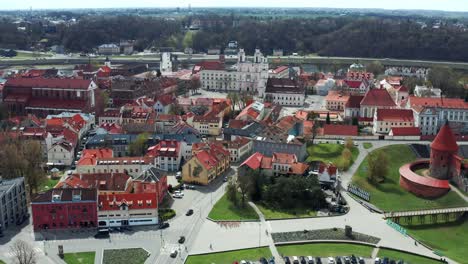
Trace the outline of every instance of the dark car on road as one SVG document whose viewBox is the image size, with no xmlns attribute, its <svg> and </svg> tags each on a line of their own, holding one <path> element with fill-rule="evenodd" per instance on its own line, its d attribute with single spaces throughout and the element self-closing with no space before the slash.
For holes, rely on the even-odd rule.
<svg viewBox="0 0 468 264">
<path fill-rule="evenodd" d="M 191 209 L 189 209 L 186 214 L 186 216 L 191 216 L 192 215 L 194 211 Z"/>
<path fill-rule="evenodd" d="M 317 257 L 315 258 L 316 264 L 322 264 L 321 258 L 320 257 Z"/>
<path fill-rule="evenodd" d="M 300 256 L 299 259 L 301 264 L 307 264 L 307 261 L 305 257 L 304 256 Z"/>
<path fill-rule="evenodd" d="M 103 229 L 99 230 L 97 234 L 96 234 L 93 236 L 97 239 L 105 238 L 109 238 L 110 234 L 109 236 L 109 230 L 107 229 Z"/>
<path fill-rule="evenodd" d="M 177 256 L 178 252 L 177 250 L 173 250 L 172 252 L 171 250 L 170 257 L 175 258 Z"/>
<path fill-rule="evenodd" d="M 179 241 L 177 242 L 181 244 L 185 242 L 185 236 L 180 236 L 179 240 L 177 240 Z"/>
<path fill-rule="evenodd" d="M 164 229 L 169 227 L 171 225 L 169 223 L 165 222 L 166 223 L 161 223 L 160 228 L 160 229 Z"/>
<path fill-rule="evenodd" d="M 291 264 L 291 262 L 289 258 L 290 257 L 285 256 L 287 257 L 284 257 L 284 260 L 285 264 Z"/>
<path fill-rule="evenodd" d="M 260 264 L 268 264 L 268 262 L 266 258 L 262 257 L 259 259 Z"/>
</svg>

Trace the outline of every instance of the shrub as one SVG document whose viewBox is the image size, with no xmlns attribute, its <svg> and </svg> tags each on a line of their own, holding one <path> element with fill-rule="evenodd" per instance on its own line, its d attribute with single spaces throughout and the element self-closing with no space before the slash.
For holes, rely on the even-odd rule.
<svg viewBox="0 0 468 264">
<path fill-rule="evenodd" d="M 167 208 L 162 208 L 157 212 L 159 212 L 159 216 L 162 221 L 166 221 L 175 217 L 176 213 L 173 209 Z"/>
</svg>

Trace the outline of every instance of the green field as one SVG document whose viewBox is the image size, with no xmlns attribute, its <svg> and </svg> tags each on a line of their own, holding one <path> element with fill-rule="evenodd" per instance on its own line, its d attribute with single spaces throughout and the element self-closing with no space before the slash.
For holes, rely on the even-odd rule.
<svg viewBox="0 0 468 264">
<path fill-rule="evenodd" d="M 6 264 L 4 261 L 0 260 L 0 264 Z"/>
<path fill-rule="evenodd" d="M 305 162 L 319 161 L 326 162 L 326 163 L 331 162 L 341 168 L 342 160 L 341 154 L 344 149 L 344 145 L 336 144 L 315 144 L 308 147 L 307 150 L 309 156 Z M 349 165 L 350 167 L 352 164 L 359 154 L 359 148 L 353 147 L 351 151 L 352 155 L 352 159 Z"/>
<path fill-rule="evenodd" d="M 242 208 L 240 205 L 236 206 L 229 201 L 226 194 L 214 205 L 208 216 L 208 217 L 214 220 L 235 220 L 233 221 L 242 220 L 255 220 L 259 219 L 259 218 L 254 209 L 246 203 L 245 208 Z"/>
<path fill-rule="evenodd" d="M 280 254 L 286 256 L 318 256 L 322 257 L 351 255 L 353 254 L 357 256 L 370 257 L 373 249 L 373 247 L 364 245 L 360 245 L 341 243 L 312 243 L 308 244 L 292 245 L 288 245 L 276 246 Z"/>
<path fill-rule="evenodd" d="M 442 197 L 437 199 L 426 199 L 420 198 L 400 187 L 399 182 L 399 169 L 402 165 L 410 162 L 416 159 L 415 155 L 408 145 L 392 145 L 373 151 L 384 151 L 387 155 L 389 161 L 388 168 L 388 172 L 384 183 L 374 185 L 368 182 L 367 177 L 367 157 L 361 164 L 353 177 L 353 183 L 357 185 L 361 188 L 370 193 L 370 202 L 379 208 L 385 211 L 395 211 L 438 208 L 447 207 L 465 206 L 468 204 L 458 196 L 455 192 L 451 191 Z"/>
<path fill-rule="evenodd" d="M 128 249 L 108 249 L 104 250 L 102 264 L 143 264 L 149 256 L 149 253 L 145 250 L 141 248 L 130 248 Z"/>
<path fill-rule="evenodd" d="M 93 264 L 95 259 L 95 252 L 79 252 L 75 253 L 65 253 L 64 256 L 64 261 L 68 264 Z"/>
<path fill-rule="evenodd" d="M 291 218 L 312 217 L 317 216 L 317 212 L 312 210 L 309 210 L 309 208 L 296 208 L 289 210 L 271 208 L 263 204 L 256 204 L 256 205 L 263 214 L 266 220 L 267 219 L 280 219 Z"/>
<path fill-rule="evenodd" d="M 268 247 L 263 247 L 261 248 L 249 249 L 218 253 L 198 255 L 194 256 L 189 256 L 184 264 L 230 264 L 236 261 L 245 260 L 258 261 L 262 256 L 268 259 L 271 257 L 271 253 Z"/>
<path fill-rule="evenodd" d="M 48 178 L 44 180 L 39 187 L 39 192 L 45 191 L 50 189 L 54 187 L 59 181 L 59 179 L 52 179 Z"/>
<path fill-rule="evenodd" d="M 392 250 L 384 249 L 380 249 L 378 253 L 378 257 L 383 258 L 383 257 L 387 257 L 396 261 L 398 260 L 402 260 L 406 263 L 413 264 L 417 264 L 421 263 L 428 264 L 436 264 L 441 263 L 441 262 L 423 257 L 421 256 L 401 252 Z"/>
<path fill-rule="evenodd" d="M 369 149 L 373 147 L 373 144 L 369 142 L 365 142 L 364 141 L 363 146 L 365 149 Z"/>
<path fill-rule="evenodd" d="M 466 263 L 466 250 L 468 247 L 468 220 L 466 217 L 456 222 L 430 225 L 410 226 L 404 226 L 412 236 L 413 236 L 423 243 L 429 246 L 448 257 L 461 263 Z"/>
</svg>

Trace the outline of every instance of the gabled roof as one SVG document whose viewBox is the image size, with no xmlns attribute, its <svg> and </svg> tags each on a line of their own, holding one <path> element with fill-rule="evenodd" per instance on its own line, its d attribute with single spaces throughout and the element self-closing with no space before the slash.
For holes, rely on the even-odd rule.
<svg viewBox="0 0 468 264">
<path fill-rule="evenodd" d="M 413 111 L 409 109 L 377 109 L 377 121 L 387 121 L 408 122 L 414 122 L 414 120 Z"/>
<path fill-rule="evenodd" d="M 155 209 L 157 208 L 156 193 L 116 193 L 114 194 L 100 194 L 98 197 L 98 205 L 99 211 L 119 210 L 119 207 L 123 205 L 127 205 L 129 210 Z"/>
<path fill-rule="evenodd" d="M 77 165 L 81 166 L 86 165 L 96 165 L 98 159 L 107 158 L 111 158 L 113 157 L 113 153 L 112 149 L 85 149 L 82 151 L 82 155 L 80 159 L 78 160 Z"/>
<path fill-rule="evenodd" d="M 361 100 L 361 105 L 375 106 L 388 107 L 392 107 L 396 106 L 396 105 L 391 96 L 386 89 L 370 89 L 365 95 L 362 101 Z"/>
<path fill-rule="evenodd" d="M 458 150 L 458 146 L 454 135 L 447 122 L 440 130 L 431 144 L 431 149 L 439 150 L 440 151 L 453 152 L 457 152 Z"/>
<path fill-rule="evenodd" d="M 363 81 L 357 80 L 344 80 L 344 83 L 346 83 L 348 87 L 355 89 L 356 89 L 360 88 L 360 84 L 361 85 Z"/>
<path fill-rule="evenodd" d="M 263 154 L 256 152 L 244 161 L 239 167 L 241 167 L 245 165 L 255 170 L 261 168 L 262 163 L 262 159 L 264 158 Z"/>
<path fill-rule="evenodd" d="M 159 101 L 161 105 L 166 106 L 171 104 L 175 102 L 173 95 L 171 94 L 164 94 L 166 95 L 162 95 L 157 98 L 157 101 Z"/>
<path fill-rule="evenodd" d="M 75 79 L 71 79 L 47 78 L 11 78 L 6 81 L 5 87 L 16 87 L 31 88 L 29 87 L 36 88 L 51 88 L 72 89 L 87 90 L 91 84 L 92 80 Z"/>
<path fill-rule="evenodd" d="M 452 98 L 442 98 L 426 97 L 422 97 L 410 96 L 409 99 L 409 103 L 411 108 L 414 108 L 415 106 L 426 107 L 437 107 L 441 108 L 462 109 L 468 109 L 468 102 L 466 102 L 462 99 Z"/>
<path fill-rule="evenodd" d="M 323 134 L 326 135 L 334 135 L 353 136 L 358 136 L 358 126 L 348 125 L 325 124 L 323 130 Z"/>
<path fill-rule="evenodd" d="M 361 102 L 364 97 L 365 96 L 359 95 L 351 95 L 349 98 L 349 99 L 345 105 L 346 108 L 360 108 Z"/>
<path fill-rule="evenodd" d="M 392 132 L 393 136 L 417 136 L 421 135 L 420 128 L 418 127 L 392 127 L 391 130 L 391 134 Z"/>
<path fill-rule="evenodd" d="M 274 163 L 289 164 L 297 162 L 297 158 L 295 154 L 283 153 L 278 153 L 274 152 L 272 158 L 272 162 Z"/>
<path fill-rule="evenodd" d="M 65 189 L 51 189 L 47 191 L 36 194 L 31 200 L 31 204 L 40 203 L 52 203 L 53 198 L 55 203 L 66 202 L 74 202 L 93 201 L 97 201 L 97 193 L 96 189 L 76 188 L 78 189 L 67 188 Z M 76 201 L 72 198 L 79 195 L 80 199 Z"/>
<path fill-rule="evenodd" d="M 124 173 L 89 173 L 87 174 L 75 174 L 67 176 L 63 181 L 58 182 L 54 188 L 95 188 L 101 191 L 125 191 L 127 187 L 127 182 L 131 177 Z"/>
<path fill-rule="evenodd" d="M 178 157 L 180 151 L 181 145 L 182 144 L 178 141 L 174 140 L 161 140 L 159 143 L 149 148 L 148 149 L 146 156 L 151 158 L 163 156 L 164 157 Z"/>
</svg>

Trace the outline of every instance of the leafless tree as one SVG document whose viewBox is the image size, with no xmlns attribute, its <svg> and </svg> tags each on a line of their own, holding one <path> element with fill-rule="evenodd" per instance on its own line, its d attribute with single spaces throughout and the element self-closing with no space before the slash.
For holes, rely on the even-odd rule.
<svg viewBox="0 0 468 264">
<path fill-rule="evenodd" d="M 35 264 L 36 262 L 36 254 L 34 250 L 29 244 L 24 241 L 20 240 L 16 240 L 12 246 L 10 248 L 13 254 L 14 258 L 14 263 L 23 264 Z"/>
</svg>

